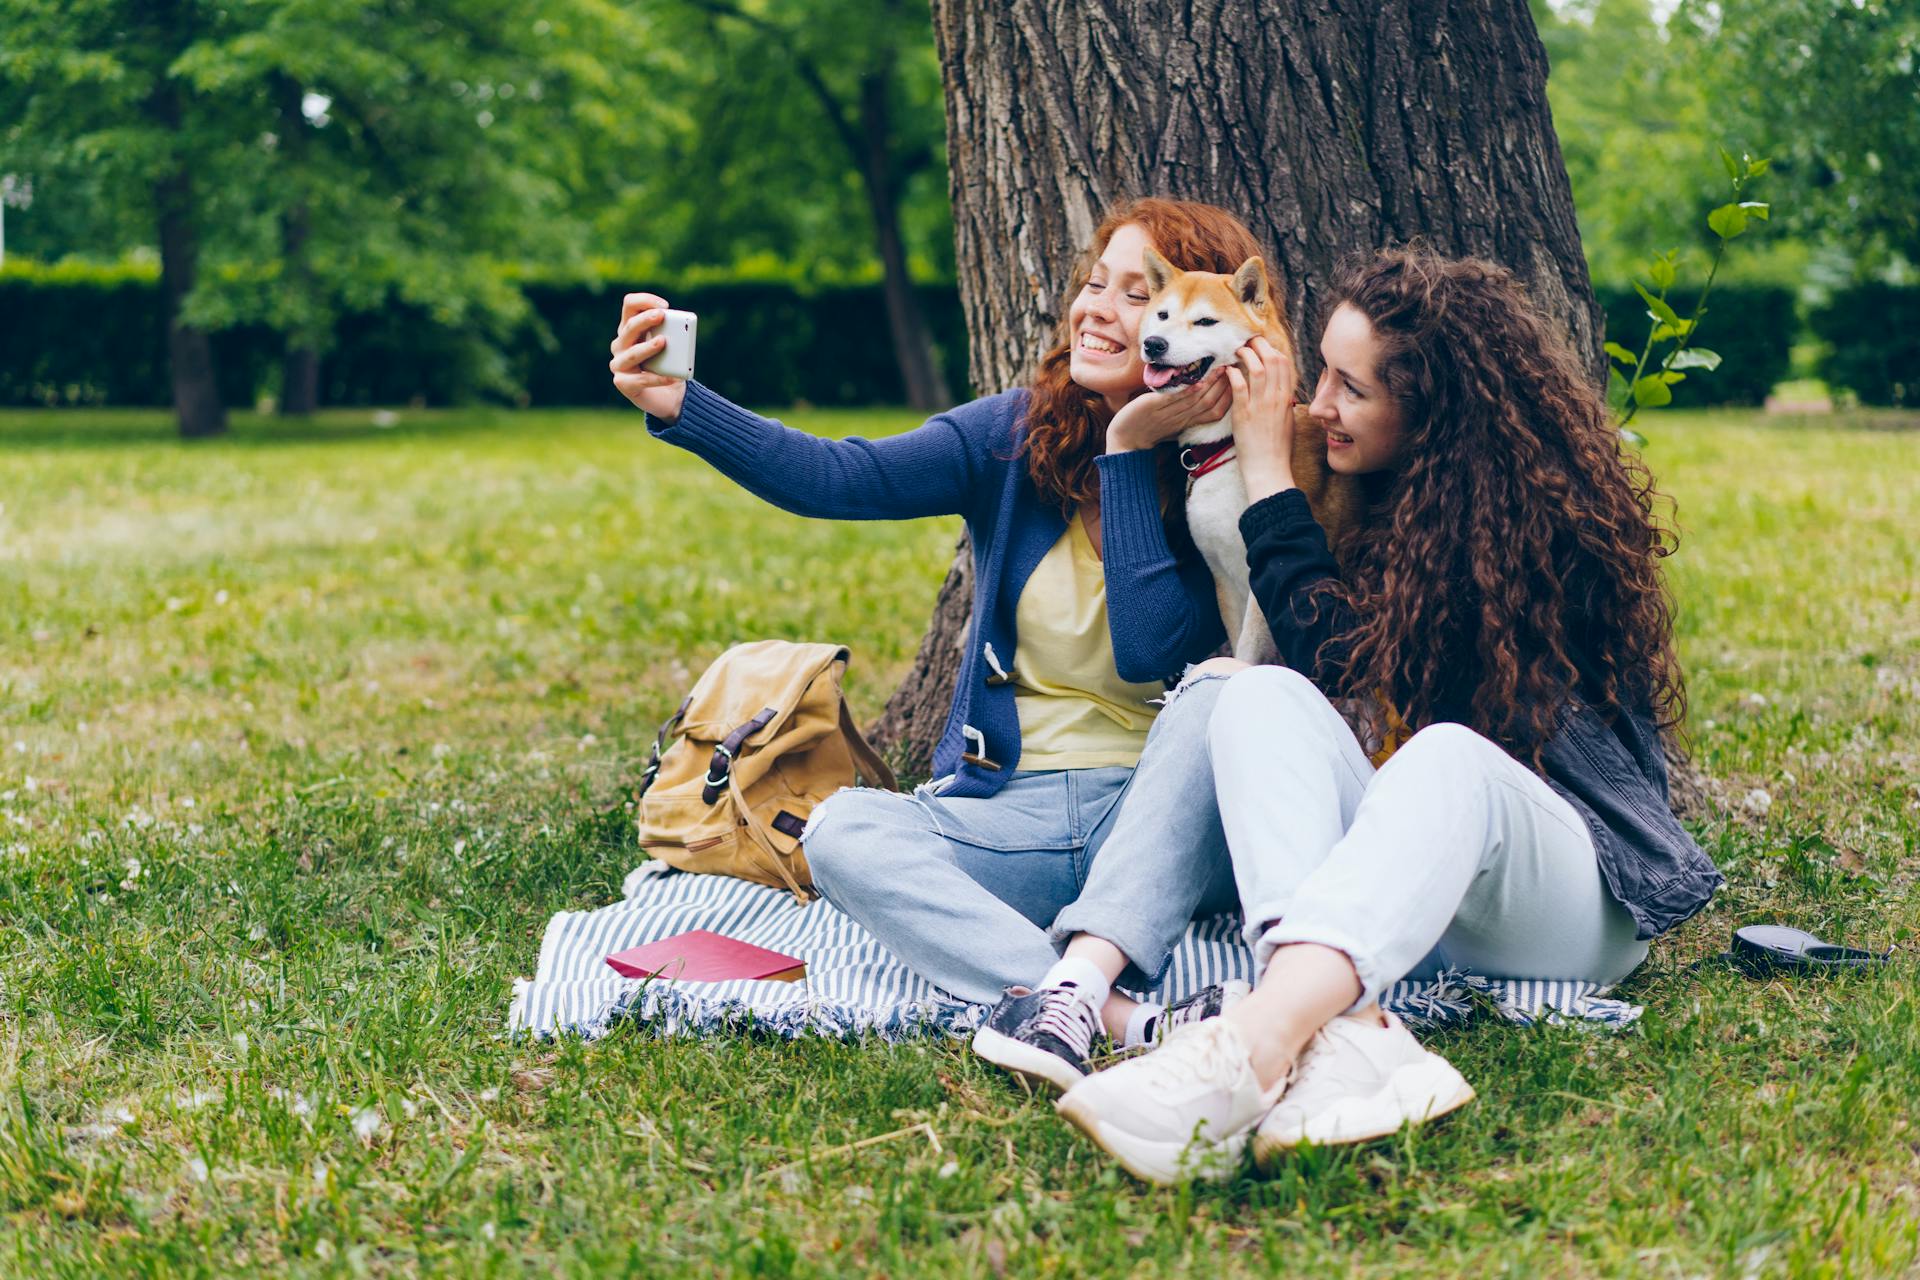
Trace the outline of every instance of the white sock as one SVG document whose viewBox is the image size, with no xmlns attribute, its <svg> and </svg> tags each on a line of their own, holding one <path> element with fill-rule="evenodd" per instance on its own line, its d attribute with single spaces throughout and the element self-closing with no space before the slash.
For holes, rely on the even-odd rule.
<svg viewBox="0 0 1920 1280">
<path fill-rule="evenodd" d="M 1110 980 L 1090 961 L 1075 957 L 1063 957 L 1050 968 L 1039 984 L 1040 989 L 1070 987 L 1097 1012 L 1103 1007 L 1110 993 Z"/>
<path fill-rule="evenodd" d="M 1145 1002 L 1136 1006 L 1130 1013 L 1121 1048 L 1143 1047 L 1152 1043 L 1158 1018 L 1164 1011 L 1164 1006 L 1156 1003 Z"/>
</svg>

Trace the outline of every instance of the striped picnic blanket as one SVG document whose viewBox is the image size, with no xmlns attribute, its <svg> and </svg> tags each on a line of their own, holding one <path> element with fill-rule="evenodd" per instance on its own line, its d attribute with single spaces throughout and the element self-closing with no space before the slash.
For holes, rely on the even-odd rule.
<svg viewBox="0 0 1920 1280">
<path fill-rule="evenodd" d="M 812 1035 L 845 1038 L 871 1034 L 890 1041 L 925 1035 L 970 1035 L 988 1008 L 955 1000 L 908 969 L 858 924 L 824 900 L 801 906 L 787 892 L 728 877 L 682 873 L 649 861 L 628 874 L 624 900 L 592 911 L 557 913 L 547 925 L 533 979 L 516 979 L 508 1029 L 544 1037 L 567 1033 L 593 1039 L 628 1019 L 662 1035 L 703 1034 L 725 1029 L 751 1029 L 792 1038 Z M 1638 1019 L 1640 1007 L 1604 997 L 1605 988 L 1587 981 L 1496 980 L 1451 972 L 1429 981 L 1402 981 L 1391 988 L 1382 1002 L 1413 1026 L 1432 1026 L 1467 1018 L 1477 1004 L 1518 1023 L 1570 1020 L 1618 1029 Z M 626 979 L 605 964 L 606 955 L 693 929 L 703 929 L 804 959 L 808 975 L 799 982 L 732 981 L 715 983 Z M 1229 915 L 1194 921 L 1176 951 L 1162 985 L 1147 994 L 1166 1003 L 1178 1000 L 1210 983 L 1251 976 L 1251 953 L 1242 940 L 1239 917 Z"/>
</svg>

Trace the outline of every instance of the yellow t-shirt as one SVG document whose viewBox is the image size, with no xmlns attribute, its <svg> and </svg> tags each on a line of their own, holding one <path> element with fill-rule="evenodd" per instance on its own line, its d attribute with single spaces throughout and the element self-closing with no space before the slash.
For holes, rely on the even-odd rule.
<svg viewBox="0 0 1920 1280">
<path fill-rule="evenodd" d="M 1104 567 L 1077 512 L 1063 535 L 1047 553 L 1025 585 L 1016 607 L 1017 649 L 1012 672 L 1022 741 L 1019 770 L 1048 770 L 1137 765 L 1158 707 L 1147 702 L 1166 692 L 1161 682 L 1133 683 L 1122 680 L 1116 670 L 1109 627 Z"/>
</svg>

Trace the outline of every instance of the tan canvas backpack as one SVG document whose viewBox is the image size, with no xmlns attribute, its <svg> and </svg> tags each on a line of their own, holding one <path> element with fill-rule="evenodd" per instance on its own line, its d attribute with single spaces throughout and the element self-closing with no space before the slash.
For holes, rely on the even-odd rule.
<svg viewBox="0 0 1920 1280">
<path fill-rule="evenodd" d="M 841 646 L 768 640 L 737 645 L 717 658 L 660 732 L 641 778 L 637 822 L 640 843 L 654 856 L 686 871 L 733 875 L 810 896 L 811 879 L 799 838 L 813 809 L 836 790 L 856 783 L 856 771 L 871 785 L 896 791 L 895 776 L 859 733 L 846 706 L 841 686 L 850 651 Z"/>
</svg>

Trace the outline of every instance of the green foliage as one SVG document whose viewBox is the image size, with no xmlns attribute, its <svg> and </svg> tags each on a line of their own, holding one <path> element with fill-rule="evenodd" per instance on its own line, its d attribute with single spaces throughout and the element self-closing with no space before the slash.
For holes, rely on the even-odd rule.
<svg viewBox="0 0 1920 1280">
<path fill-rule="evenodd" d="M 610 62 L 640 64 L 627 11 L 604 0 L 434 0 L 399 6 L 364 0 L 260 0 L 244 5 L 138 5 L 127 0 L 1 0 L 0 170 L 33 176 L 37 201 L 87 175 L 86 189 L 109 200 L 114 226 L 153 242 L 155 183 L 170 174 L 190 174 L 201 269 L 185 315 L 207 329 L 256 325 L 312 343 L 324 343 L 339 315 L 397 304 L 417 308 L 483 345 L 498 343 L 525 318 L 524 300 L 487 262 L 516 257 L 562 264 L 581 259 L 586 240 L 572 197 L 595 173 L 598 138 L 622 123 Z"/>
<path fill-rule="evenodd" d="M 1920 286 L 1899 287 L 1872 282 L 1836 292 L 1829 305 L 1813 313 L 1812 328 L 1827 349 L 1821 360 L 1821 375 L 1834 388 L 1850 391 L 1866 404 L 1920 407 Z"/>
<path fill-rule="evenodd" d="M 1620 1036 L 1485 1020 L 1431 1038 L 1481 1095 L 1446 1126 L 1349 1150 L 1303 1153 L 1271 1179 L 1167 1193 L 1138 1187 L 1052 1112 L 954 1043 L 781 1043 L 750 1035 L 672 1041 L 626 1029 L 592 1045 L 515 1043 L 501 1035 L 513 977 L 530 972 L 549 914 L 612 902 L 637 855 L 622 804 L 656 725 L 719 649 L 743 637 L 829 638 L 852 646 L 849 698 L 869 715 L 910 667 L 959 522 L 834 523 L 776 513 L 686 453 L 649 440 L 634 410 L 618 413 L 407 413 L 385 428 L 360 410 L 289 423 L 236 414 L 232 439 L 180 449 L 162 412 L 0 413 L 6 555 L 0 557 L 0 720 L 0 1075 L 0 1276 L 406 1275 L 1060 1277 L 1907 1275 L 1917 1266 L 1910 1124 L 1920 1105 L 1920 983 L 1912 965 L 1836 983 L 1754 983 L 1706 963 L 1735 924 L 1768 918 L 1911 952 L 1919 917 L 1910 750 L 1920 730 L 1920 666 L 1910 639 L 1920 560 L 1920 434 L 1701 414 L 1646 450 L 1687 525 L 1672 572 L 1697 758 L 1728 788 L 1728 809 L 1692 824 L 1731 879 L 1708 911 L 1662 940 L 1622 992 L 1648 1014 Z M 880 436 L 916 423 L 904 413 L 814 413 L 788 419 L 820 433 Z M 911 1137 L 835 1151 L 924 1122 L 942 1145 Z"/>
<path fill-rule="evenodd" d="M 1810 269 L 1828 279 L 1910 270 L 1920 265 L 1920 7 L 1903 0 L 1685 0 L 1671 7 L 1642 0 L 1532 0 L 1533 17 L 1550 57 L 1549 97 L 1572 186 L 1590 272 L 1595 280 L 1622 280 L 1642 268 L 1643 246 L 1668 240 L 1675 226 L 1695 226 L 1718 202 L 1706 185 L 1678 175 L 1697 174 L 1720 138 L 1737 138 L 1744 149 L 1776 158 L 1777 193 L 1791 213 L 1765 250 L 1743 256 L 1733 278 L 1803 284 Z M 1721 214 L 1721 224 L 1733 230 L 1738 216 Z"/>
<path fill-rule="evenodd" d="M 857 119 L 866 74 L 886 65 L 885 122 L 907 247 L 921 274 L 953 276 L 940 71 L 925 0 L 795 0 L 723 4 L 676 0 L 636 7 L 581 0 L 560 6 L 445 0 L 424 7 L 280 0 L 231 9 L 185 4 L 172 20 L 185 42 L 176 60 L 158 56 L 140 84 L 99 103 L 95 85 L 125 81 L 133 34 L 119 5 L 90 0 L 74 6 L 0 0 L 0 24 L 10 28 L 0 68 L 0 170 L 35 177 L 31 209 L 9 211 L 10 250 L 51 260 L 76 252 L 108 257 L 155 240 L 142 183 L 129 181 L 120 144 L 142 128 L 151 152 L 190 153 L 209 199 L 210 261 L 273 264 L 281 254 L 279 216 L 303 200 L 314 216 L 314 270 L 347 310 L 391 295 L 435 310 L 513 315 L 511 294 L 464 298 L 463 245 L 551 272 L 610 250 L 665 278 L 779 257 L 817 283 L 876 265 L 870 208 L 839 131 Z M 210 323 L 295 320 L 285 288 L 208 294 L 195 313 Z M 183 137 L 169 141 L 138 121 L 144 91 L 164 74 L 191 88 L 194 106 Z M 279 75 L 331 100 L 322 125 L 284 129 L 271 93 Z M 800 72 L 802 58 L 841 108 L 831 117 Z"/>
<path fill-rule="evenodd" d="M 1717 242 L 1705 281 L 1688 317 L 1682 318 L 1667 299 L 1678 278 L 1678 249 L 1658 254 L 1646 265 L 1651 287 L 1634 280 L 1632 287 L 1646 308 L 1645 318 L 1653 323 L 1638 354 L 1617 342 L 1606 343 L 1609 366 L 1609 399 L 1624 433 L 1640 409 L 1666 406 L 1674 401 L 1673 387 L 1687 379 L 1687 369 L 1717 370 L 1723 360 L 1718 352 L 1691 346 L 1729 242 L 1745 233 L 1753 220 L 1771 217 L 1768 203 L 1739 199 L 1750 183 L 1768 173 L 1769 161 L 1745 157 L 1737 161 L 1723 148 L 1720 153 L 1735 200 L 1712 209 L 1706 220 Z"/>
<path fill-rule="evenodd" d="M 1698 78 L 1690 73 L 1688 51 L 1673 44 L 1655 19 L 1649 0 L 1574 0 L 1570 4 L 1533 0 L 1533 13 L 1551 65 L 1547 88 L 1560 149 L 1569 174 L 1590 274 L 1594 280 L 1621 281 L 1644 269 L 1646 246 L 1670 241 L 1675 227 L 1697 227 L 1713 199 L 1708 184 L 1691 179 L 1713 155 L 1711 112 Z"/>
<path fill-rule="evenodd" d="M 1904 0 L 1684 0 L 1670 23 L 1691 75 L 1711 104 L 1716 126 L 1748 140 L 1756 150 L 1775 157 L 1792 205 L 1787 230 L 1847 250 L 1862 272 L 1920 267 L 1920 6 Z"/>
<path fill-rule="evenodd" d="M 1795 291 L 1783 285 L 1716 283 L 1707 320 L 1710 349 L 1690 346 L 1674 358 L 1672 370 L 1686 373 L 1685 381 L 1668 384 L 1674 408 L 1718 405 L 1759 405 L 1790 372 L 1792 349 L 1801 325 Z M 1652 325 L 1647 304 L 1634 289 L 1600 286 L 1594 290 L 1606 317 L 1606 334 L 1619 336 L 1607 344 L 1607 352 L 1617 368 L 1629 368 L 1639 357 L 1638 347 Z M 1698 295 L 1692 289 L 1677 288 L 1674 310 L 1691 312 Z"/>
<path fill-rule="evenodd" d="M 733 269 L 762 256 L 802 264 L 811 283 L 877 265 L 873 218 L 855 154 L 866 94 L 877 95 L 877 116 L 909 252 L 922 276 L 953 278 L 953 235 L 945 169 L 943 87 L 926 0 L 660 0 L 647 6 L 644 38 L 658 63 L 635 89 L 654 110 L 645 127 L 624 129 L 608 140 L 617 180 L 609 184 L 594 223 L 597 242 L 634 257 L 663 278 L 681 281 L 693 267 Z"/>
</svg>

